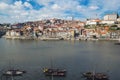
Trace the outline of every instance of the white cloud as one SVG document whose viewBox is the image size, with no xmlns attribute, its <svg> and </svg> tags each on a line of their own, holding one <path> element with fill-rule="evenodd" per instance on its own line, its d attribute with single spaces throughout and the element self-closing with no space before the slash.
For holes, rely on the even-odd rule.
<svg viewBox="0 0 120 80">
<path fill-rule="evenodd" d="M 120 7 L 119 2 L 120 4 L 120 0 L 115 0 L 111 2 L 110 0 L 105 0 L 104 2 L 100 0 L 91 0 L 89 1 L 89 5 L 85 6 L 86 5 L 80 5 L 78 1 L 79 0 L 36 0 L 40 5 L 44 5 L 44 7 L 43 7 L 39 10 L 35 10 L 33 5 L 28 2 L 32 0 L 26 0 L 26 2 L 22 2 L 22 0 L 15 1 L 14 3 L 10 4 L 8 4 L 14 1 L 12 0 L 0 0 L 0 11 L 2 14 L 6 14 L 9 16 L 3 15 L 0 14 L 0 18 L 3 18 L 1 19 L 0 20 L 0 22 L 10 22 L 32 20 L 37 20 L 43 18 L 50 18 L 54 17 L 59 18 L 63 18 L 73 14 L 77 13 L 77 15 L 84 16 L 86 18 L 93 18 L 97 17 L 95 16 L 97 13 L 98 17 L 100 17 L 102 13 L 108 10 L 118 10 Z M 71 12 L 69 13 L 65 13 L 65 11 Z M 29 8 L 27 11 L 26 8 Z M 52 4 L 49 3 L 52 2 Z M 8 3 L 6 2 L 9 1 Z M 79 18 L 78 16 L 77 19 Z"/>
<path fill-rule="evenodd" d="M 9 4 L 9 8 L 13 10 L 22 10 L 24 8 L 24 4 L 23 6 L 22 1 L 15 1 L 13 4 Z"/>
<path fill-rule="evenodd" d="M 22 7 L 22 1 L 17 1 L 13 4 L 18 7 Z"/>
<path fill-rule="evenodd" d="M 86 11 L 85 7 L 83 6 L 78 5 L 76 8 L 77 12 L 81 12 L 79 13 Z"/>
<path fill-rule="evenodd" d="M 32 5 L 30 3 L 26 2 L 25 1 L 24 6 L 29 8 L 32 9 Z"/>
<path fill-rule="evenodd" d="M 1 2 L 3 3 L 0 3 L 0 9 L 5 9 L 9 7 L 9 5 L 5 3 Z"/>
<path fill-rule="evenodd" d="M 55 4 L 52 6 L 52 9 L 56 10 L 60 10 L 61 8 L 59 5 Z"/>
<path fill-rule="evenodd" d="M 78 9 L 80 9 L 81 11 L 82 7 L 83 6 L 78 5 L 77 8 Z"/>
<path fill-rule="evenodd" d="M 21 16 L 25 16 L 30 14 L 27 12 L 23 12 L 22 11 Z"/>
<path fill-rule="evenodd" d="M 89 8 L 92 10 L 96 10 L 100 8 L 97 6 L 90 6 Z"/>
</svg>

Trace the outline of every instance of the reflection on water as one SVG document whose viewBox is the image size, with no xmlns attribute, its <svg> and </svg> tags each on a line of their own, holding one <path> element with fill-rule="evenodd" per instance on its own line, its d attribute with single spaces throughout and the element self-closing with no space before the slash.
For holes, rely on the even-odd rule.
<svg viewBox="0 0 120 80">
<path fill-rule="evenodd" d="M 8 68 L 10 65 L 17 68 L 21 68 L 27 70 L 27 74 L 22 77 L 23 78 L 19 78 L 16 80 L 50 80 L 50 78 L 44 76 L 42 72 L 42 68 L 51 66 L 51 58 L 53 62 L 53 67 L 59 68 L 63 68 L 67 69 L 67 76 L 64 78 L 54 78 L 54 80 L 85 80 L 81 78 L 81 74 L 82 72 L 91 71 L 95 68 L 96 72 L 104 72 L 110 75 L 110 80 L 120 80 L 120 75 L 119 77 L 120 71 L 119 73 L 120 59 L 120 54 L 119 52 L 120 46 L 118 46 L 114 45 L 114 41 L 77 41 L 73 42 L 69 41 L 37 41 L 29 40 L 31 41 L 23 40 L 10 40 L 0 39 L 0 67 L 1 71 L 3 68 Z M 8 63 L 12 62 L 11 63 L 11 64 Z"/>
</svg>

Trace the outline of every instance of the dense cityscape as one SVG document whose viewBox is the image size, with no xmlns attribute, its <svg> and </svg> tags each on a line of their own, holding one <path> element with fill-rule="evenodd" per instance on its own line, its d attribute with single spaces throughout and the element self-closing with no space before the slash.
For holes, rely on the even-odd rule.
<svg viewBox="0 0 120 80">
<path fill-rule="evenodd" d="M 1 34 L 6 34 L 3 37 L 11 39 L 31 39 L 48 40 L 118 40 L 120 37 L 120 18 L 118 14 L 106 14 L 101 21 L 99 18 L 89 19 L 85 20 L 87 21 L 74 20 L 73 16 L 71 19 L 72 20 L 66 20 L 54 18 L 52 19 L 46 19 L 38 21 L 32 21 L 21 23 L 7 24 L 0 24 L 0 28 Z"/>
</svg>

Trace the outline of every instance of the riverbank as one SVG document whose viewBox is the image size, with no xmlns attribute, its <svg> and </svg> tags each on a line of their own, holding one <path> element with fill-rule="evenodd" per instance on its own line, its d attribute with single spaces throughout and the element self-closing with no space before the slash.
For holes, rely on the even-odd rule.
<svg viewBox="0 0 120 80">
<path fill-rule="evenodd" d="M 65 38 L 51 37 L 37 37 L 39 38 L 27 36 L 26 37 L 24 36 L 3 36 L 3 38 L 8 39 L 21 40 L 36 40 L 49 41 L 53 41 L 66 40 L 74 40 L 72 41 L 76 40 L 79 41 L 83 40 L 88 41 L 97 41 L 100 40 L 98 41 L 104 40 L 109 41 L 113 40 L 111 41 L 119 41 L 120 39 L 118 38 Z"/>
</svg>

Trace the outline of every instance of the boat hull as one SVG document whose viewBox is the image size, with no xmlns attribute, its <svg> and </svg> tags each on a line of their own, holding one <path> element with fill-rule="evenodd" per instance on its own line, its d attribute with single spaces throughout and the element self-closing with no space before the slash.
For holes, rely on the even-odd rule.
<svg viewBox="0 0 120 80">
<path fill-rule="evenodd" d="M 48 68 L 44 69 L 43 71 L 46 77 L 47 76 L 56 76 L 65 77 L 66 75 L 66 70 L 58 69 L 46 69 Z"/>
<path fill-rule="evenodd" d="M 95 73 L 91 72 L 87 72 L 82 74 L 84 78 L 86 78 L 88 80 L 94 80 L 92 79 L 97 80 L 108 80 L 108 76 L 106 74 L 102 73 Z"/>
<path fill-rule="evenodd" d="M 26 71 L 16 70 L 12 69 L 14 70 L 8 70 L 3 73 L 3 76 L 22 76 L 25 72 L 26 74 Z"/>
</svg>

